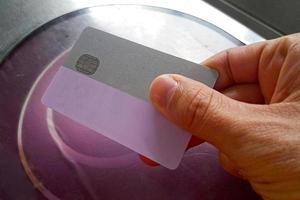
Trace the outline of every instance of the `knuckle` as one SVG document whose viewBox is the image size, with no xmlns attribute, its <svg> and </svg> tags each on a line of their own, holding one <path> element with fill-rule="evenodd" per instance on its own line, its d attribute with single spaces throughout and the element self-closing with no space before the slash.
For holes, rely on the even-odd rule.
<svg viewBox="0 0 300 200">
<path fill-rule="evenodd" d="M 214 106 L 212 102 L 214 97 L 213 92 L 208 93 L 204 93 L 201 89 L 196 92 L 196 93 L 191 99 L 189 103 L 186 108 L 184 116 L 185 116 L 187 128 L 190 130 L 194 130 L 201 131 L 201 130 L 205 125 L 207 121 L 211 116 L 213 112 L 212 111 Z"/>
<path fill-rule="evenodd" d="M 184 97 L 184 90 L 180 82 L 178 80 L 177 83 L 178 84 L 175 91 L 174 90 L 172 94 L 169 98 L 169 100 L 167 104 L 167 108 L 169 111 L 173 111 L 180 110 L 180 103 Z"/>
<path fill-rule="evenodd" d="M 299 54 L 300 50 L 300 35 L 297 37 L 293 35 L 289 35 L 289 36 L 284 37 L 280 40 L 279 45 L 283 55 L 286 56 L 286 54 L 292 53 L 296 53 Z"/>
<path fill-rule="evenodd" d="M 294 53 L 297 55 L 299 55 L 300 51 L 300 41 L 299 41 L 292 43 L 289 47 L 289 52 Z"/>
</svg>

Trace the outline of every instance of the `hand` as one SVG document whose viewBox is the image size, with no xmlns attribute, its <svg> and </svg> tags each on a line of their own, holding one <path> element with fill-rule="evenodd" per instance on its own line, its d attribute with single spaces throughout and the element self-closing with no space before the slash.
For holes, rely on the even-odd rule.
<svg viewBox="0 0 300 200">
<path fill-rule="evenodd" d="M 150 88 L 150 97 L 155 107 L 167 118 L 179 126 L 189 131 L 193 136 L 193 145 L 198 144 L 203 140 L 209 142 L 219 150 L 220 160 L 225 169 L 232 174 L 248 180 L 255 191 L 265 199 L 272 200 L 300 200 L 300 194 L 300 33 L 242 47 L 230 49 L 222 52 L 205 61 L 203 64 L 215 69 L 220 73 L 214 90 L 201 83 L 182 76 L 173 74 L 160 76 L 154 80 Z"/>
</svg>

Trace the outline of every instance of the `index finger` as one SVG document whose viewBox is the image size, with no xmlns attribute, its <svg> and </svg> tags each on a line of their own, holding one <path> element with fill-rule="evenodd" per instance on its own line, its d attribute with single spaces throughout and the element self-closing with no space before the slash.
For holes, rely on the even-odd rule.
<svg viewBox="0 0 300 200">
<path fill-rule="evenodd" d="M 264 42 L 256 43 L 255 44 L 228 49 L 219 53 L 204 61 L 202 64 L 215 69 L 219 72 L 219 77 L 215 85 L 215 89 L 222 90 L 226 88 L 235 84 L 241 84 L 256 83 L 258 80 L 258 68 L 262 52 L 268 41 Z"/>
</svg>

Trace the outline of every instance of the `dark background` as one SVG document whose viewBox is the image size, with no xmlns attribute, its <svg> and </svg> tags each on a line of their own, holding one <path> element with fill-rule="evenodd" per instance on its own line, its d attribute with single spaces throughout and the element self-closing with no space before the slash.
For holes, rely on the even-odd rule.
<svg viewBox="0 0 300 200">
<path fill-rule="evenodd" d="M 261 35 L 267 38 L 273 38 L 282 35 L 298 32 L 300 32 L 300 0 L 205 0 L 205 1 L 218 8 L 224 12 L 242 23 L 248 27 L 252 29 Z"/>
</svg>

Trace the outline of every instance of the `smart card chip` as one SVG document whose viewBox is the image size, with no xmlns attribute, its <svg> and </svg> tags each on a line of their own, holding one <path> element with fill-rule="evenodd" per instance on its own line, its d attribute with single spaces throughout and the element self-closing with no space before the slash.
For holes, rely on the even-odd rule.
<svg viewBox="0 0 300 200">
<path fill-rule="evenodd" d="M 80 56 L 76 63 L 76 66 L 75 66 L 77 70 L 78 71 L 87 75 L 91 75 L 94 74 L 99 66 L 99 62 L 98 58 L 95 57 L 87 54 L 84 54 Z"/>
</svg>

